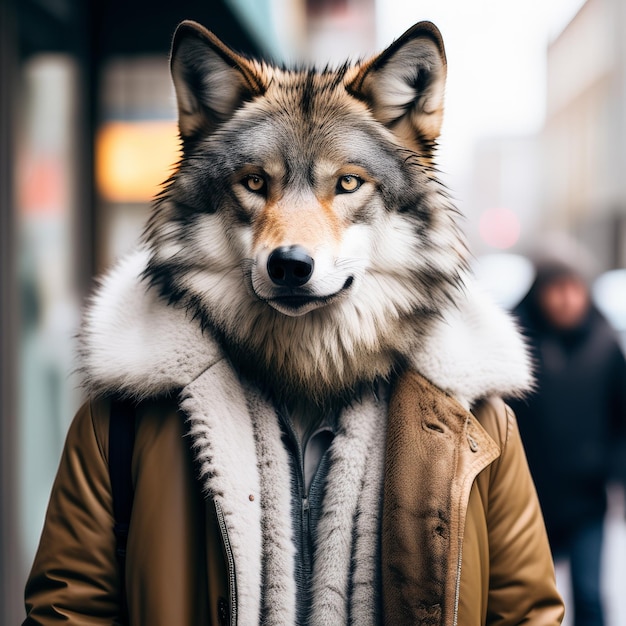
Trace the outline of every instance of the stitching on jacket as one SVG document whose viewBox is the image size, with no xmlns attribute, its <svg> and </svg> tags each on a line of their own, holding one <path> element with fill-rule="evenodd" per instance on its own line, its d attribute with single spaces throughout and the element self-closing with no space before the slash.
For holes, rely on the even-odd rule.
<svg viewBox="0 0 626 626">
<path fill-rule="evenodd" d="M 511 408 L 505 403 L 505 411 L 507 419 L 507 426 L 506 435 L 504 443 L 504 446 L 507 447 L 512 433 L 514 429 L 515 420 L 515 416 Z"/>
</svg>

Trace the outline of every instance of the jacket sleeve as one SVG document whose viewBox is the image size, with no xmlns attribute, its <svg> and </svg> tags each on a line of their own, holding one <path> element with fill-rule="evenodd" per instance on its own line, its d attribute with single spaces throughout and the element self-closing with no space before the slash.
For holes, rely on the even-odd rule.
<svg viewBox="0 0 626 626">
<path fill-rule="evenodd" d="M 506 407 L 506 420 L 498 420 L 507 427 L 501 438 L 503 442 L 501 455 L 492 467 L 489 490 L 488 519 L 490 554 L 490 586 L 487 611 L 487 623 L 491 626 L 510 626 L 521 623 L 545 626 L 560 624 L 564 613 L 563 603 L 556 589 L 554 567 L 541 511 L 522 445 L 515 417 L 510 409 Z"/>
<path fill-rule="evenodd" d="M 24 625 L 68 623 L 82 626 L 109 625 L 117 623 L 119 588 L 113 529 L 112 502 L 106 456 L 96 436 L 96 425 L 91 404 L 87 403 L 79 410 L 69 430 L 57 475 L 53 487 L 40 543 L 26 587 L 25 598 L 27 617 Z"/>
</svg>

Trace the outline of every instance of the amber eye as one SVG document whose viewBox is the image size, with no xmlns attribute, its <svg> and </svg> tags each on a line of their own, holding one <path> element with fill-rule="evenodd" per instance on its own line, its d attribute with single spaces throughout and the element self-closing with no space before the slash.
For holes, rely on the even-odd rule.
<svg viewBox="0 0 626 626">
<path fill-rule="evenodd" d="M 260 176 L 253 174 L 247 176 L 243 179 L 242 184 L 250 191 L 254 193 L 261 193 L 265 190 L 266 184 L 265 180 Z"/>
<path fill-rule="evenodd" d="M 359 189 L 363 182 L 358 176 L 352 175 L 344 175 L 339 178 L 337 183 L 337 187 L 336 189 L 338 193 L 351 193 Z"/>
</svg>

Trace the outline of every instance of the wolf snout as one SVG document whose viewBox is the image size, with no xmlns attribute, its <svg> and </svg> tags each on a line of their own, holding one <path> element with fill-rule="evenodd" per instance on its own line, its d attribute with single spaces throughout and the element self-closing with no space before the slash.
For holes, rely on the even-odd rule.
<svg viewBox="0 0 626 626">
<path fill-rule="evenodd" d="M 267 263 L 267 270 L 271 279 L 276 285 L 290 287 L 300 287 L 307 283 L 312 276 L 314 268 L 314 260 L 302 246 L 295 245 L 293 246 L 282 246 L 277 248 L 269 255 Z"/>
</svg>

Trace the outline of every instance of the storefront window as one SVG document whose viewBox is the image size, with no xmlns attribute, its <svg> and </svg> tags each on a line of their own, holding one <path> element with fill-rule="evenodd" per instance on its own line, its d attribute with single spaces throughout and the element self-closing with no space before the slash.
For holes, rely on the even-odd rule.
<svg viewBox="0 0 626 626">
<path fill-rule="evenodd" d="M 134 247 L 141 234 L 153 199 L 171 173 L 179 157 L 179 143 L 176 119 L 176 106 L 167 57 L 157 55 L 113 59 L 104 66 L 100 107 L 103 119 L 96 133 L 96 151 L 95 174 L 99 200 L 97 223 L 98 266 L 100 270 L 110 266 L 114 261 Z"/>
</svg>

